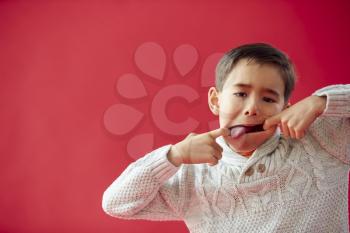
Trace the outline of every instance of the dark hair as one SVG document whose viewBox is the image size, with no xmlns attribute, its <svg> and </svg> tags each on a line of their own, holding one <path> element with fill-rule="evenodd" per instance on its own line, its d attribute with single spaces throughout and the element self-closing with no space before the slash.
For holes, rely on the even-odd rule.
<svg viewBox="0 0 350 233">
<path fill-rule="evenodd" d="M 270 64 L 276 66 L 280 72 L 285 85 L 284 98 L 285 102 L 288 100 L 294 88 L 295 84 L 296 77 L 294 67 L 291 61 L 286 54 L 268 44 L 262 43 L 256 43 L 252 44 L 246 44 L 230 50 L 221 58 L 217 65 L 216 70 L 216 88 L 221 92 L 228 75 L 240 59 L 248 59 L 248 62 L 253 61 L 259 64 Z"/>
</svg>

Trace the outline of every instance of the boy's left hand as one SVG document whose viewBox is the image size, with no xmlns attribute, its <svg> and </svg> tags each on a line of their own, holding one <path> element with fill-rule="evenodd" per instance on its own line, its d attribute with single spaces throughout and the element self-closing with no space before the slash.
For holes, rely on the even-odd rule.
<svg viewBox="0 0 350 233">
<path fill-rule="evenodd" d="M 314 122 L 316 118 L 322 114 L 326 106 L 326 96 L 310 96 L 287 108 L 278 114 L 271 117 L 265 120 L 264 127 L 265 130 L 279 125 L 281 129 L 282 133 L 285 137 L 289 137 L 297 139 L 301 139 L 305 134 L 305 132 L 312 123 Z"/>
</svg>

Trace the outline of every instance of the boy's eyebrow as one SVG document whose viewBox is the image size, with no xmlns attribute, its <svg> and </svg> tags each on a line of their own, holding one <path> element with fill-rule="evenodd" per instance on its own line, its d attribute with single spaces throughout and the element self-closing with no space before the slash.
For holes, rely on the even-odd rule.
<svg viewBox="0 0 350 233">
<path fill-rule="evenodd" d="M 263 91 L 266 92 L 267 92 L 277 97 L 280 97 L 280 94 L 276 91 L 270 88 L 263 88 Z M 237 83 L 232 86 L 235 86 L 245 88 L 249 88 L 253 87 L 249 84 L 239 83 Z"/>
</svg>

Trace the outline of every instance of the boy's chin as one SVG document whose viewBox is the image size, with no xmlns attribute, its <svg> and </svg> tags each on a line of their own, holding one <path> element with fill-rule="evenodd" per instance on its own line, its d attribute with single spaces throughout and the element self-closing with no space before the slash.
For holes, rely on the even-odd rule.
<svg viewBox="0 0 350 233">
<path fill-rule="evenodd" d="M 274 134 L 275 130 L 276 129 L 269 129 L 269 130 L 258 132 L 244 134 L 237 138 L 233 138 L 229 136 L 225 136 L 224 138 L 227 143 L 231 148 L 233 150 L 238 153 L 244 153 L 251 152 L 255 150 L 261 145 L 265 142 Z"/>
</svg>

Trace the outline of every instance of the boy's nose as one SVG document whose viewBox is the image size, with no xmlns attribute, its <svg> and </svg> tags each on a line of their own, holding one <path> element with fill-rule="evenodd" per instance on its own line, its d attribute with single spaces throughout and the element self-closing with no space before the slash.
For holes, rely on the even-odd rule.
<svg viewBox="0 0 350 233">
<path fill-rule="evenodd" d="M 249 116 L 253 116 L 258 115 L 259 111 L 257 106 L 256 103 L 252 102 L 254 103 L 250 103 L 246 108 L 244 112 L 244 115 Z"/>
</svg>

